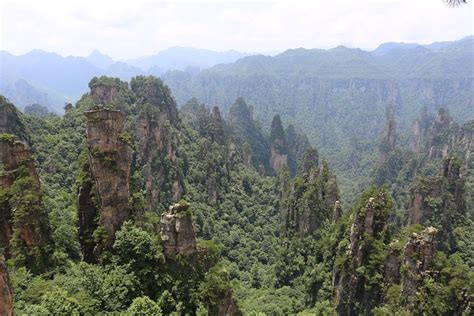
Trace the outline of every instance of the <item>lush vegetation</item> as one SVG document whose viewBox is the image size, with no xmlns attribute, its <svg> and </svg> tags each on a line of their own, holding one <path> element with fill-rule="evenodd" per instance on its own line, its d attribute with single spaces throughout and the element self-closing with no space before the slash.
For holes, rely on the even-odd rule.
<svg viewBox="0 0 474 316">
<path fill-rule="evenodd" d="M 374 164 L 370 171 L 359 171 L 367 164 L 377 161 L 377 145 L 356 141 L 352 145 L 359 156 L 352 166 L 366 178 L 357 180 L 353 190 L 338 191 L 339 173 L 308 143 L 308 138 L 285 121 L 286 115 L 275 116 L 270 127 L 255 121 L 251 108 L 242 97 L 235 100 L 225 121 L 217 107 L 211 109 L 192 98 L 178 112 L 170 91 L 161 80 L 151 77 L 136 77 L 128 84 L 117 79 L 101 77 L 90 81 L 91 90 L 61 117 L 43 114 L 41 108 L 20 117 L 18 129 L 2 136 L 2 141 L 12 142 L 15 138 L 28 139 L 41 183 L 41 188 L 19 170 L 12 187 L 0 190 L 1 211 L 14 214 L 13 225 L 19 225 L 25 216 L 31 214 L 49 219 L 50 238 L 45 247 L 32 254 L 12 237 L 13 252 L 8 263 L 14 294 L 15 313 L 19 315 L 56 314 L 208 315 L 224 314 L 221 308 L 235 302 L 242 313 L 275 315 L 302 314 L 330 315 L 334 312 L 383 315 L 404 314 L 460 315 L 472 312 L 474 255 L 472 197 L 474 184 L 472 159 L 462 144 L 472 139 L 472 122 L 461 126 L 451 124 L 451 130 L 436 127 L 432 119 L 418 150 L 409 147 L 409 135 L 400 135 L 401 142 L 389 151 L 383 146 L 387 159 Z M 113 245 L 98 257 L 85 257 L 83 235 L 78 223 L 78 192 L 89 187 L 90 209 L 101 208 L 90 169 L 86 141 L 86 112 L 100 105 L 124 113 L 125 129 L 119 138 L 133 151 L 130 185 L 130 217 L 115 234 Z M 197 241 L 197 256 L 167 258 L 160 230 L 160 217 L 172 202 L 176 181 L 183 183 L 180 205 L 184 205 L 192 219 Z M 418 257 L 406 251 L 430 225 L 440 232 L 433 240 L 433 256 Z M 275 174 L 268 169 L 272 145 L 277 138 L 284 146 L 278 151 L 288 154 L 287 166 Z M 145 117 L 166 141 L 145 145 L 136 131 Z M 152 202 L 146 185 L 143 161 L 149 156 L 151 160 L 151 175 L 159 179 L 158 198 Z M 105 232 L 94 218 L 92 227 L 88 227 L 88 237 L 99 239 Z M 417 205 L 425 211 L 416 223 L 409 220 Z M 450 145 L 447 156 L 429 155 L 446 144 Z M 426 269 L 413 270 L 412 258 L 426 262 Z M 415 296 L 407 300 L 406 292 L 415 288 Z M 421 198 L 422 204 L 415 204 L 417 193 Z M 340 201 L 356 201 L 346 207 Z M 161 146 L 167 151 L 152 153 Z M 27 261 L 32 257 L 40 263 Z"/>
</svg>

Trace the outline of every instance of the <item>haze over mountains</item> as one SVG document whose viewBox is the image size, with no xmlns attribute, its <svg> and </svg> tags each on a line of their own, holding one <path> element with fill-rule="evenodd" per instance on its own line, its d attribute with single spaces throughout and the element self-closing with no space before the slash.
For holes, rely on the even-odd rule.
<svg viewBox="0 0 474 316">
<path fill-rule="evenodd" d="M 65 102 L 75 102 L 87 89 L 87 84 L 93 76 L 105 75 L 118 77 L 126 81 L 139 74 L 148 74 L 158 76 L 169 70 L 184 70 L 188 68 L 202 69 L 214 66 L 219 63 L 226 63 L 233 62 L 240 58 L 249 55 L 235 51 L 221 52 L 185 47 L 174 47 L 162 51 L 155 55 L 124 61 L 117 61 L 95 49 L 88 57 L 80 57 L 70 56 L 64 57 L 52 52 L 47 52 L 40 50 L 33 50 L 23 55 L 16 56 L 4 51 L 0 51 L 0 92 L 21 108 L 33 103 L 37 103 L 47 106 L 52 112 L 61 113 Z"/>
<path fill-rule="evenodd" d="M 105 75 L 118 77 L 125 81 L 139 74 L 149 74 L 157 76 L 163 76 L 165 81 L 171 80 L 173 88 L 177 88 L 176 78 L 188 80 L 197 76 L 203 78 L 212 75 L 242 75 L 248 77 L 262 75 L 282 77 L 311 76 L 331 78 L 353 78 L 440 77 L 472 78 L 473 36 L 452 42 L 438 42 L 428 45 L 401 43 L 384 43 L 371 52 L 340 46 L 329 50 L 313 49 L 291 49 L 275 56 L 253 55 L 236 51 L 218 52 L 187 47 L 175 47 L 161 51 L 155 55 L 134 59 L 118 61 L 96 50 L 86 57 L 63 56 L 53 53 L 40 50 L 33 50 L 23 55 L 16 56 L 4 51 L 0 51 L 0 92 L 21 108 L 34 103 L 45 105 L 54 112 L 61 113 L 64 102 L 75 102 L 87 89 L 87 84 L 93 76 Z M 174 92 L 180 104 L 188 94 L 179 90 Z M 178 72 L 164 73 L 177 70 Z"/>
</svg>

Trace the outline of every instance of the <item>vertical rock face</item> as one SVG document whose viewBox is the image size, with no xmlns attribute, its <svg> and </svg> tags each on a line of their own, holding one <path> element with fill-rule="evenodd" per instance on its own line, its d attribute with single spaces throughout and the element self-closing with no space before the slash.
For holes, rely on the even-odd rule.
<svg viewBox="0 0 474 316">
<path fill-rule="evenodd" d="M 332 217 L 332 222 L 334 223 L 341 217 L 342 213 L 342 208 L 339 201 L 336 201 L 334 205 L 334 207 Z"/>
<path fill-rule="evenodd" d="M 20 118 L 20 115 L 18 111 L 4 96 L 0 95 L 0 134 L 11 134 L 16 136 L 19 140 L 26 141 L 28 140 L 28 135 L 27 135 L 25 126 L 23 122 Z"/>
<path fill-rule="evenodd" d="M 160 227 L 160 234 L 164 247 L 165 257 L 172 260 L 175 260 L 177 255 L 181 254 L 186 256 L 190 256 L 196 253 L 196 241 L 192 221 L 191 214 L 187 211 L 189 206 L 188 204 L 178 203 L 171 206 L 168 211 L 161 216 Z"/>
<path fill-rule="evenodd" d="M 474 143 L 474 120 L 467 121 L 462 127 L 456 124 L 450 115 L 448 110 L 444 109 L 440 109 L 434 117 L 427 114 L 426 107 L 421 114 L 421 118 L 413 122 L 410 140 L 411 149 L 418 154 L 422 153 L 427 159 L 443 159 L 452 154 L 456 153 L 463 157 L 467 162 L 473 149 Z"/>
<path fill-rule="evenodd" d="M 426 225 L 428 223 L 443 230 L 438 235 L 447 248 L 454 245 L 453 231 L 455 227 L 461 225 L 465 220 L 466 210 L 466 206 L 464 198 L 464 185 L 465 181 L 462 170 L 462 162 L 454 158 L 446 158 L 443 162 L 443 168 L 438 176 L 421 178 L 412 186 L 410 204 L 408 208 L 408 225 L 417 224 Z"/>
<path fill-rule="evenodd" d="M 268 141 L 253 118 L 252 112 L 252 108 L 246 104 L 246 103 L 242 98 L 238 98 L 233 105 L 229 108 L 228 123 L 229 127 L 233 134 L 236 144 L 241 145 L 245 143 L 248 143 L 251 149 L 253 165 L 260 169 L 261 164 L 263 167 L 263 171 L 268 170 L 268 166 L 270 158 L 268 150 L 269 146 Z"/>
<path fill-rule="evenodd" d="M 219 144 L 219 145 L 223 145 L 225 143 L 225 139 L 224 122 L 221 116 L 219 108 L 220 107 L 214 106 L 210 114 L 209 123 L 209 135 L 212 141 L 213 141 Z"/>
<path fill-rule="evenodd" d="M 410 143 L 410 147 L 413 152 L 417 153 L 419 152 L 422 139 L 422 133 L 421 129 L 420 122 L 419 120 L 415 120 L 412 124 L 411 129 Z"/>
<path fill-rule="evenodd" d="M 250 145 L 248 143 L 244 143 L 242 147 L 242 154 L 243 162 L 246 167 L 251 167 L 252 165 L 252 153 Z"/>
<path fill-rule="evenodd" d="M 34 273 L 42 272 L 47 268 L 51 253 L 50 236 L 50 227 L 47 213 L 42 201 L 41 186 L 37 172 L 29 150 L 25 142 L 17 140 L 24 140 L 28 138 L 20 117 L 19 113 L 12 104 L 8 103 L 4 98 L 0 96 L 0 130 L 0 189 L 2 193 L 0 201 L 0 247 L 4 248 L 6 259 L 13 258 L 30 269 Z"/>
<path fill-rule="evenodd" d="M 12 291 L 8 271 L 6 266 L 4 260 L 3 256 L 0 256 L 0 315 L 5 316 L 9 316 L 13 315 Z"/>
<path fill-rule="evenodd" d="M 413 308 L 414 297 L 417 289 L 417 286 L 424 276 L 430 273 L 436 248 L 435 243 L 435 238 L 438 231 L 435 227 L 428 227 L 419 234 L 414 233 L 411 237 L 410 241 L 406 244 L 403 250 L 404 259 L 403 260 L 403 264 L 406 268 L 402 281 L 402 294 L 405 300 L 405 303 L 408 308 Z"/>
<path fill-rule="evenodd" d="M 123 139 L 123 132 L 124 124 L 121 112 L 109 110 L 102 108 L 98 108 L 91 111 L 85 112 L 87 120 L 87 127 L 86 132 L 90 170 L 95 183 L 98 198 L 100 205 L 100 214 L 99 223 L 105 230 L 107 234 L 102 244 L 97 248 L 98 254 L 104 248 L 106 249 L 111 247 L 114 241 L 115 233 L 120 227 L 130 216 L 128 202 L 130 193 L 129 188 L 132 154 L 130 146 Z"/>
<path fill-rule="evenodd" d="M 394 119 L 393 109 L 389 108 L 387 111 L 387 115 L 386 122 L 383 134 L 383 137 L 379 152 L 379 161 L 381 165 L 387 163 L 388 155 L 395 149 L 396 141 L 396 123 Z"/>
<path fill-rule="evenodd" d="M 470 120 L 463 125 L 457 142 L 457 148 L 464 156 L 465 161 L 469 161 L 471 154 L 474 149 L 474 120 Z"/>
<path fill-rule="evenodd" d="M 388 217 L 393 204 L 389 195 L 383 190 L 378 190 L 365 197 L 360 203 L 360 209 L 356 209 L 354 221 L 351 227 L 350 238 L 347 255 L 348 261 L 345 267 L 340 271 L 336 271 L 334 279 L 336 284 L 336 310 L 338 315 L 355 315 L 372 309 L 382 300 L 380 291 L 374 284 L 370 284 L 368 279 L 373 273 L 378 273 L 382 274 L 384 267 L 379 264 L 374 264 L 374 259 L 382 254 L 375 252 L 378 243 L 383 243 L 386 239 Z M 366 271 L 364 274 L 359 271 Z"/>
<path fill-rule="evenodd" d="M 437 114 L 428 132 L 427 145 L 428 159 L 439 158 L 445 158 L 448 154 L 449 149 L 454 147 L 453 146 L 456 141 L 456 131 L 458 128 L 457 124 L 454 121 L 447 110 L 441 109 Z"/>
<path fill-rule="evenodd" d="M 315 150 L 312 149 L 307 151 L 300 167 L 300 171 L 295 180 L 288 184 L 282 184 L 281 200 L 281 212 L 286 235 L 290 236 L 295 234 L 303 236 L 308 236 L 326 220 L 330 218 L 335 204 L 338 199 L 338 192 L 335 178 L 329 171 L 325 163 L 319 165 L 318 156 Z"/>
<path fill-rule="evenodd" d="M 88 175 L 82 182 L 78 190 L 78 211 L 79 233 L 79 240 L 84 261 L 89 263 L 93 263 L 97 260 L 94 254 L 94 249 L 96 245 L 93 236 L 94 231 L 97 229 L 97 218 L 99 213 L 96 195 L 96 190 L 94 182 L 90 175 L 90 167 L 88 163 L 83 166 L 83 172 Z"/>
<path fill-rule="evenodd" d="M 91 96 L 93 100 L 95 105 L 103 105 L 114 104 L 119 101 L 119 92 L 127 87 L 127 84 L 122 82 L 117 78 L 112 78 L 103 76 L 98 78 L 96 77 L 91 80 L 89 84 L 89 87 L 91 91 Z"/>
<path fill-rule="evenodd" d="M 158 211 L 160 204 L 178 201 L 184 193 L 184 187 L 180 170 L 177 165 L 178 161 L 178 139 L 177 132 L 179 120 L 176 104 L 169 90 L 158 78 L 138 76 L 132 80 L 131 86 L 142 106 L 140 107 L 136 133 L 139 141 L 139 164 L 142 168 L 142 174 L 149 210 Z"/>
<path fill-rule="evenodd" d="M 0 176 L 0 187 L 5 190 L 10 189 L 18 178 L 26 176 L 32 179 L 31 184 L 38 190 L 40 190 L 40 182 L 33 162 L 30 157 L 30 152 L 24 143 L 13 139 L 0 138 L 0 165 L 1 169 Z M 4 201 L 2 206 L 0 221 L 0 247 L 4 248 L 7 258 L 11 257 L 10 248 L 10 243 L 13 232 L 13 211 L 9 201 Z M 35 237 L 35 233 L 34 227 L 28 226 L 18 228 L 22 232 L 18 235 L 25 238 L 24 242 L 29 245 L 33 245 L 42 240 L 37 240 L 39 235 Z M 23 175 L 19 174 L 22 167 L 23 169 Z"/>
<path fill-rule="evenodd" d="M 237 147 L 234 139 L 231 137 L 229 141 L 228 147 L 227 160 L 231 167 L 232 166 L 237 162 Z"/>
<path fill-rule="evenodd" d="M 280 116 L 276 115 L 273 119 L 271 127 L 271 139 L 270 137 L 271 145 L 271 153 L 269 165 L 271 170 L 274 174 L 278 174 L 280 170 L 288 165 L 288 151 L 286 137 L 281 121 Z"/>
<path fill-rule="evenodd" d="M 394 244 L 398 243 L 398 240 L 394 240 L 389 246 L 389 251 L 385 260 L 384 279 L 387 284 L 398 284 L 400 281 L 401 254 L 401 250 L 397 248 Z"/>
<path fill-rule="evenodd" d="M 215 311 L 213 310 L 210 311 L 211 314 L 219 316 L 238 316 L 242 315 L 242 313 L 236 303 L 233 297 L 231 292 L 228 292 L 223 298 L 218 301 L 217 307 Z"/>
</svg>

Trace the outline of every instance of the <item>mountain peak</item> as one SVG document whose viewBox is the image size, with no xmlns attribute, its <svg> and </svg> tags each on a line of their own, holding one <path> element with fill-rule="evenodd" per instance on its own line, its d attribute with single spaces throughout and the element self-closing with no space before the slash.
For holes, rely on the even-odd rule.
<svg viewBox="0 0 474 316">
<path fill-rule="evenodd" d="M 99 68 L 105 69 L 114 63 L 114 60 L 109 56 L 102 53 L 97 49 L 94 49 L 91 53 L 86 59 L 93 65 Z"/>
</svg>

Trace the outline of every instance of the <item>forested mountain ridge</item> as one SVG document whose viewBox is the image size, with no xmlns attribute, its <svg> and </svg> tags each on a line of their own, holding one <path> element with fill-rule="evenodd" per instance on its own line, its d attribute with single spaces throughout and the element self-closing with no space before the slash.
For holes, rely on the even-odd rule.
<svg viewBox="0 0 474 316">
<path fill-rule="evenodd" d="M 207 104 L 221 106 L 224 114 L 237 97 L 244 97 L 247 103 L 252 105 L 255 117 L 265 125 L 269 125 L 274 115 L 279 114 L 283 120 L 297 126 L 307 134 L 312 143 L 327 157 L 332 167 L 338 171 L 342 192 L 357 194 L 371 181 L 368 176 L 372 171 L 377 153 L 377 140 L 382 130 L 387 106 L 393 107 L 400 130 L 408 131 L 413 120 L 418 117 L 422 107 L 426 106 L 429 113 L 434 113 L 441 108 L 446 108 L 457 121 L 462 122 L 474 116 L 473 74 L 474 38 L 468 37 L 448 44 L 436 50 L 418 46 L 408 49 L 394 49 L 380 56 L 356 49 L 341 47 L 328 50 L 312 50 L 300 49 L 290 50 L 276 56 L 249 56 L 229 65 L 219 65 L 199 73 L 171 72 L 164 75 L 163 79 L 170 87 L 180 104 L 192 96 Z M 401 139 L 407 137 L 406 133 L 400 134 Z"/>
<path fill-rule="evenodd" d="M 386 315 L 401 311 L 408 315 L 421 313 L 461 315 L 472 312 L 473 282 L 472 239 L 473 169 L 471 153 L 474 145 L 472 120 L 459 126 L 444 108 L 434 116 L 426 110 L 413 122 L 410 138 L 397 138 L 398 124 L 392 108 L 386 109 L 386 124 L 375 156 L 376 168 L 369 176 L 371 184 L 350 208 L 340 203 L 339 178 L 322 155 L 297 131 L 277 114 L 265 129 L 252 118 L 254 109 L 241 97 L 233 102 L 226 120 L 218 107 L 209 107 L 192 98 L 179 110 L 169 88 L 158 78 L 137 76 L 128 83 L 117 78 L 101 77 L 89 81 L 90 90 L 62 117 L 20 113 L 6 98 L 0 99 L 1 155 L 0 190 L 1 224 L 9 234 L 0 240 L 7 267 L 0 261 L 2 288 L 0 302 L 6 302 L 7 314 L 12 305 L 17 314 L 86 314 L 95 313 L 231 315 L 261 313 L 281 315 L 303 313 L 330 315 L 375 314 Z"/>
</svg>

